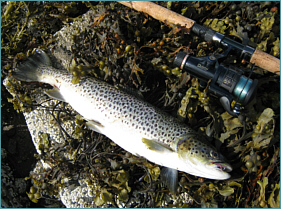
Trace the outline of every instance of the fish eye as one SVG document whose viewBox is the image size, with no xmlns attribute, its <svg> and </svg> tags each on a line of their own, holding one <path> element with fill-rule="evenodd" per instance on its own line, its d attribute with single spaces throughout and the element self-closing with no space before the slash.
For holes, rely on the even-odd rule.
<svg viewBox="0 0 281 209">
<path fill-rule="evenodd" d="M 216 158 L 218 157 L 218 153 L 214 151 L 211 151 L 210 153 L 211 157 Z"/>
</svg>

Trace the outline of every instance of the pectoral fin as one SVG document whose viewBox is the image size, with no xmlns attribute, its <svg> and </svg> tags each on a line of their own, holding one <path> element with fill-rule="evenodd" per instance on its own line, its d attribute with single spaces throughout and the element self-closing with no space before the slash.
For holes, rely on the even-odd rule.
<svg viewBox="0 0 281 209">
<path fill-rule="evenodd" d="M 54 99 L 60 100 L 61 101 L 66 102 L 63 96 L 60 92 L 59 89 L 55 88 L 54 88 L 50 90 L 46 90 L 45 93 L 50 97 Z"/>
<path fill-rule="evenodd" d="M 173 152 L 173 151 L 170 147 L 160 143 L 153 140 L 148 139 L 144 138 L 142 138 L 142 141 L 148 148 L 149 149 L 153 151 L 160 152 Z"/>
<path fill-rule="evenodd" d="M 175 195 L 178 184 L 178 170 L 170 168 L 165 167 L 163 168 L 162 169 L 160 175 L 162 181 L 165 183 L 172 194 Z"/>
</svg>

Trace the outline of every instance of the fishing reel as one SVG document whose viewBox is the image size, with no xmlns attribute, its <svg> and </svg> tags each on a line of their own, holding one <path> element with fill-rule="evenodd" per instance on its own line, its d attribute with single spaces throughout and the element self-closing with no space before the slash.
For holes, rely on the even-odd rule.
<svg viewBox="0 0 281 209">
<path fill-rule="evenodd" d="M 208 93 L 218 97 L 220 102 L 226 111 L 231 115 L 239 118 L 241 120 L 245 119 L 241 113 L 244 107 L 254 98 L 256 92 L 258 81 L 250 79 L 251 72 L 248 77 L 243 75 L 244 70 L 236 68 L 232 66 L 227 66 L 224 64 L 219 62 L 218 60 L 225 57 L 231 49 L 230 48 L 221 54 L 207 56 L 205 57 L 197 57 L 191 56 L 183 52 L 179 52 L 175 58 L 174 62 L 174 66 L 178 67 L 182 70 L 199 79 L 199 87 L 205 89 L 208 85 Z M 234 105 L 231 103 L 235 101 Z"/>
</svg>

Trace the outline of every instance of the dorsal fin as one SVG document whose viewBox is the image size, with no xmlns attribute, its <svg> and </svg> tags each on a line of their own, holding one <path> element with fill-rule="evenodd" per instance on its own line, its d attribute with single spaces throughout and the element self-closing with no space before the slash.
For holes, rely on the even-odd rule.
<svg viewBox="0 0 281 209">
<path fill-rule="evenodd" d="M 125 87 L 119 84 L 117 84 L 113 87 L 117 88 L 117 89 L 127 93 L 128 94 L 132 95 L 138 98 L 139 99 L 144 100 L 144 98 L 142 94 L 139 90 L 129 87 Z"/>
</svg>

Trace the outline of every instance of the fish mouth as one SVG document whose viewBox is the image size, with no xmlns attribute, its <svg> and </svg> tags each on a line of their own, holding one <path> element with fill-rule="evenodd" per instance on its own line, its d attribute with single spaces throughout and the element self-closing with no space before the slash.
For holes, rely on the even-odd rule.
<svg viewBox="0 0 281 209">
<path fill-rule="evenodd" d="M 208 163 L 208 165 L 210 165 L 216 169 L 220 171 L 229 172 L 233 171 L 232 170 L 232 168 L 228 163 L 222 162 L 213 162 L 215 161 Z"/>
</svg>

